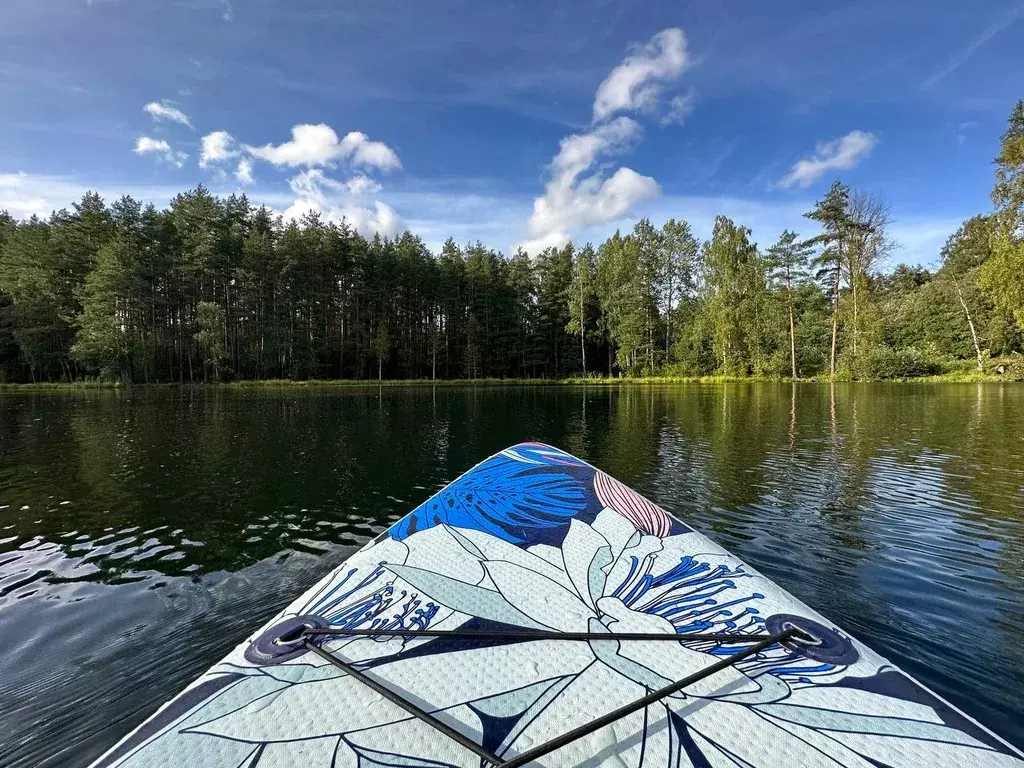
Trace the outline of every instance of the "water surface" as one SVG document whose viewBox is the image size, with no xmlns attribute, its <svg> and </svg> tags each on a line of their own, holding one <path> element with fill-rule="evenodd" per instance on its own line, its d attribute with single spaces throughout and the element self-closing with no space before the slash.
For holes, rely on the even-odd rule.
<svg viewBox="0 0 1024 768">
<path fill-rule="evenodd" d="M 70 394 L 0 394 L 0 764 L 7 766 L 84 766 L 360 545 L 470 466 L 513 442 L 539 439 L 575 453 L 623 480 L 725 546 L 1015 744 L 1024 741 L 1024 385 L 731 385 L 460 388 L 94 391 Z"/>
</svg>

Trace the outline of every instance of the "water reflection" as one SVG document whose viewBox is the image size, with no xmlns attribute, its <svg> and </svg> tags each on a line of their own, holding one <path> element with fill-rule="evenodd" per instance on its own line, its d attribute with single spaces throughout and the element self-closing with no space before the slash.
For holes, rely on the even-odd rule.
<svg viewBox="0 0 1024 768">
<path fill-rule="evenodd" d="M 550 442 L 578 454 L 634 486 L 712 537 L 1018 743 L 1024 742 L 1024 713 L 1018 700 L 1024 675 L 1024 388 L 994 385 L 727 385 L 722 386 L 281 391 L 178 391 L 0 396 L 0 642 L 6 650 L 0 676 L 3 765 L 84 764 L 335 563 L 447 481 L 496 450 L 526 438 Z"/>
</svg>

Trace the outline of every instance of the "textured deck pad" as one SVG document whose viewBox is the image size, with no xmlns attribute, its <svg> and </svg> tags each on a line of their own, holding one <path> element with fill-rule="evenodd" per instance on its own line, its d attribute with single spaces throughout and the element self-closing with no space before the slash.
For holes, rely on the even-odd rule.
<svg viewBox="0 0 1024 768">
<path fill-rule="evenodd" d="M 790 625 L 808 629 L 822 642 L 810 647 L 774 646 L 536 761 L 544 766 L 786 766 L 1024 766 L 1021 754 L 742 562 L 611 477 L 560 450 L 530 442 L 501 451 L 453 482 L 344 563 L 98 761 L 95 766 L 180 767 L 359 766 L 481 766 L 481 759 L 313 653 L 267 641 L 294 617 L 347 628 L 408 629 L 545 629 L 554 631 L 676 633 L 680 642 L 512 640 L 469 641 L 455 638 L 329 638 L 322 645 L 505 759 L 514 756 L 749 646 L 686 640 L 687 633 L 770 634 Z"/>
</svg>

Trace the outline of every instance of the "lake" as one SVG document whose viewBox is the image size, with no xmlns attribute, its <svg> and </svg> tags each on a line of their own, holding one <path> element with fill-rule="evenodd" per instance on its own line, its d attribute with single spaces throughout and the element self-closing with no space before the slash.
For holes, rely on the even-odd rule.
<svg viewBox="0 0 1024 768">
<path fill-rule="evenodd" d="M 719 385 L 476 387 L 86 390 L 79 393 L 0 393 L 0 765 L 9 766 L 86 765 L 369 538 L 476 462 L 516 441 L 539 440 L 573 452 L 631 485 L 727 548 L 1018 746 L 1024 742 L 1024 385 L 884 384 L 729 384 Z"/>
</svg>

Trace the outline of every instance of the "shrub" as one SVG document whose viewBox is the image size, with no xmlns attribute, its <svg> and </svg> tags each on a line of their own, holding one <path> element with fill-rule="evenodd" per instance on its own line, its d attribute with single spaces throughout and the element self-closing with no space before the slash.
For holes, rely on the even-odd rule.
<svg viewBox="0 0 1024 768">
<path fill-rule="evenodd" d="M 863 353 L 856 362 L 854 373 L 858 379 L 878 380 L 887 379 L 900 379 L 934 375 L 944 372 L 945 367 L 942 361 L 933 355 L 914 347 L 895 349 L 885 346 L 878 346 L 870 349 Z"/>
<path fill-rule="evenodd" d="M 987 372 L 995 374 L 1008 381 L 1024 381 L 1024 356 L 1015 354 L 1010 356 L 989 361 L 986 366 Z"/>
</svg>

